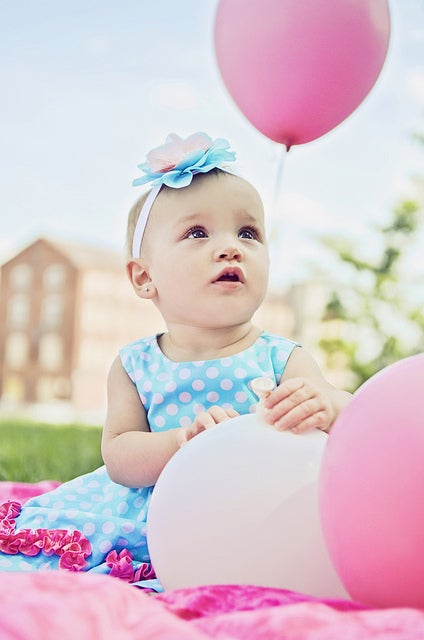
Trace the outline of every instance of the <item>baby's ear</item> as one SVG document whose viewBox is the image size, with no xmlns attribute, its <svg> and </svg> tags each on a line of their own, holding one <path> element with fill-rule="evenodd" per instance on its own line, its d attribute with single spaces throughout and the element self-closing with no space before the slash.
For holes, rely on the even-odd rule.
<svg viewBox="0 0 424 640">
<path fill-rule="evenodd" d="M 127 274 L 137 295 L 142 298 L 149 299 L 153 298 L 156 294 L 156 289 L 145 266 L 141 262 L 140 260 L 133 259 L 127 262 L 126 268 Z"/>
</svg>

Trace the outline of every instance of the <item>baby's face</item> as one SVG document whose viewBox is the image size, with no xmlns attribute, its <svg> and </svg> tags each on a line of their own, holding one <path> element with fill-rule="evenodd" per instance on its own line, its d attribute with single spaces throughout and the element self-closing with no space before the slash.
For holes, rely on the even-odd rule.
<svg viewBox="0 0 424 640">
<path fill-rule="evenodd" d="M 166 321 L 205 327 L 226 326 L 248 321 L 261 303 L 265 295 L 268 281 L 269 259 L 265 234 L 263 205 L 258 193 L 247 181 L 229 174 L 224 173 L 201 176 L 188 187 L 180 189 L 167 189 L 160 193 L 152 208 L 143 244 L 143 251 L 151 279 L 157 290 L 156 302 Z"/>
</svg>

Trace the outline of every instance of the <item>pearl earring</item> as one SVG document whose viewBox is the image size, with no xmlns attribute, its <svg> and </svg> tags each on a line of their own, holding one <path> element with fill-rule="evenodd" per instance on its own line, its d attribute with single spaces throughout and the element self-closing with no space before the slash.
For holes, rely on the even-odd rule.
<svg viewBox="0 0 424 640">
<path fill-rule="evenodd" d="M 143 291 L 145 292 L 149 292 L 150 290 L 149 286 L 148 285 L 144 285 L 143 287 Z"/>
</svg>

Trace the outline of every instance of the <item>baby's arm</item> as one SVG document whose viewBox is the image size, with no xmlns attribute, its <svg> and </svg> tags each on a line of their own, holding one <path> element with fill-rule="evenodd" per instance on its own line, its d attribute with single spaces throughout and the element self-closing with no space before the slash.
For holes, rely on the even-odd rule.
<svg viewBox="0 0 424 640">
<path fill-rule="evenodd" d="M 119 357 L 113 362 L 108 379 L 108 409 L 102 439 L 102 455 L 109 475 L 114 482 L 131 487 L 153 486 L 166 463 L 183 444 L 201 431 L 232 416 L 218 407 L 212 407 L 206 412 L 200 413 L 189 427 L 179 427 L 162 432 L 150 432 L 145 410 L 140 400 L 135 386 L 124 369 Z"/>
<path fill-rule="evenodd" d="M 296 433 L 301 433 L 311 428 L 317 428 L 325 431 L 329 430 L 340 412 L 352 397 L 350 393 L 335 388 L 324 378 L 319 367 L 311 355 L 302 348 L 295 348 L 289 359 L 280 383 L 278 387 L 272 391 L 264 401 L 265 419 L 279 430 L 285 430 L 290 429 Z"/>
</svg>

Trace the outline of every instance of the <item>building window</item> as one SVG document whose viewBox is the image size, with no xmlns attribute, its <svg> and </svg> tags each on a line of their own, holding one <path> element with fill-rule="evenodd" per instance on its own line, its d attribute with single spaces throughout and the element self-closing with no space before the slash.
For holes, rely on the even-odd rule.
<svg viewBox="0 0 424 640">
<path fill-rule="evenodd" d="M 11 297 L 8 303 L 8 325 L 14 329 L 27 327 L 29 323 L 29 318 L 30 310 L 29 299 L 26 295 L 20 294 L 16 294 Z"/>
<path fill-rule="evenodd" d="M 11 268 L 9 275 L 9 285 L 12 290 L 17 291 L 27 291 L 30 287 L 32 283 L 33 271 L 29 264 L 23 263 L 24 264 L 19 264 Z"/>
<path fill-rule="evenodd" d="M 10 333 L 6 339 L 5 348 L 5 361 L 8 367 L 13 370 L 21 370 L 27 365 L 29 348 L 27 334 L 15 332 L 17 333 Z"/>
<path fill-rule="evenodd" d="M 41 307 L 41 323 L 43 327 L 56 328 L 60 326 L 63 320 L 64 303 L 62 296 L 55 294 L 49 294 L 43 299 Z"/>
<path fill-rule="evenodd" d="M 60 336 L 54 333 L 49 333 L 42 336 L 39 342 L 39 363 L 41 368 L 46 371 L 56 371 L 60 370 L 63 364 L 63 344 Z"/>
<path fill-rule="evenodd" d="M 45 290 L 50 291 L 59 291 L 63 289 L 65 285 L 66 281 L 66 270 L 63 264 L 52 264 L 45 269 L 43 275 L 43 286 Z"/>
</svg>

